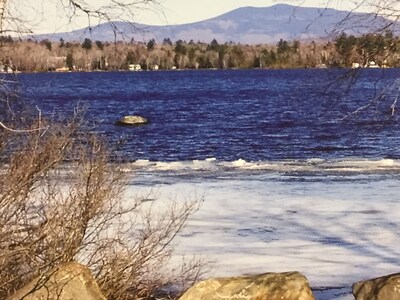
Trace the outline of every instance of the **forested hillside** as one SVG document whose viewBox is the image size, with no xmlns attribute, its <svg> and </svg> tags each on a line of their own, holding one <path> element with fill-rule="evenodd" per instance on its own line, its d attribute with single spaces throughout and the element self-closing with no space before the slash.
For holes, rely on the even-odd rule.
<svg viewBox="0 0 400 300">
<path fill-rule="evenodd" d="M 252 45 L 233 43 L 220 43 L 215 39 L 207 43 L 180 40 L 173 42 L 168 38 L 164 39 L 162 43 L 156 43 L 154 39 L 146 43 L 125 42 L 110 43 L 85 39 L 83 43 L 73 42 L 64 42 L 61 38 L 59 42 L 27 40 L 15 40 L 11 37 L 2 38 L 3 47 L 0 58 L 2 62 L 1 70 L 10 70 L 26 72 L 63 71 L 128 70 L 130 65 L 140 65 L 141 70 L 176 69 L 206 69 L 215 68 L 219 69 L 238 68 L 299 68 L 369 66 L 378 66 L 399 67 L 399 59 L 400 39 L 389 32 L 382 35 L 370 34 L 357 37 L 343 34 L 331 41 L 314 41 L 306 42 L 281 40 L 276 44 L 264 44 Z"/>
</svg>

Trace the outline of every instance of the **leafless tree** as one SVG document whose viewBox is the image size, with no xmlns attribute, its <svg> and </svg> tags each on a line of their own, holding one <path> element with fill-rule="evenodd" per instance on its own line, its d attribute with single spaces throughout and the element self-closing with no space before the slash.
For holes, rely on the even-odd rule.
<svg viewBox="0 0 400 300">
<path fill-rule="evenodd" d="M 199 201 L 175 202 L 163 208 L 156 203 L 147 208 L 145 198 L 124 195 L 126 184 L 126 176 L 118 163 L 110 162 L 105 144 L 94 135 L 86 133 L 76 117 L 63 124 L 52 124 L 41 118 L 30 124 L 25 121 L 23 126 L 10 122 L 0 130 L 0 156 L 2 160 L 0 174 L 0 298 L 4 299 L 35 276 L 43 274 L 63 262 L 78 261 L 91 268 L 104 294 L 110 299 L 125 299 L 148 298 L 167 286 L 183 281 L 188 285 L 201 274 L 201 263 L 194 260 L 183 266 L 182 270 L 173 274 L 168 271 L 168 262 L 172 254 L 172 242 L 183 227 L 187 219 L 198 207 Z"/>
<path fill-rule="evenodd" d="M 400 1 L 394 0 L 367 0 L 341 1 L 327 0 L 319 3 L 326 8 L 321 9 L 320 17 L 322 18 L 328 14 L 328 8 L 339 8 L 343 7 L 347 10 L 347 14 L 337 23 L 329 34 L 330 38 L 334 39 L 343 34 L 354 36 L 357 44 L 358 50 L 355 46 L 347 52 L 346 59 L 351 62 L 354 57 L 359 57 L 356 61 L 356 65 L 362 67 L 346 71 L 344 75 L 340 75 L 330 86 L 336 88 L 341 84 L 342 89 L 346 92 L 352 89 L 358 81 L 361 70 L 364 66 L 368 67 L 372 61 L 375 63 L 374 58 L 379 58 L 383 67 L 387 66 L 385 61 L 390 57 L 396 65 L 398 60 L 399 38 Z M 400 96 L 400 79 L 395 79 L 386 86 L 378 88 L 372 96 L 366 99 L 366 103 L 345 115 L 341 120 L 349 120 L 362 114 L 373 110 L 382 113 L 381 116 L 386 119 L 394 117 L 397 113 L 398 107 L 398 99 Z M 384 78 L 384 72 L 382 72 L 382 76 L 375 82 L 375 86 L 382 86 L 378 83 Z M 370 46 L 375 42 L 380 45 L 375 47 Z"/>
<path fill-rule="evenodd" d="M 63 262 L 78 261 L 91 268 L 103 292 L 108 299 L 150 299 L 166 287 L 170 288 L 174 284 L 189 284 L 201 274 L 201 263 L 196 260 L 186 261 L 180 269 L 172 270 L 169 261 L 173 252 L 172 242 L 185 224 L 188 217 L 198 209 L 199 200 L 172 202 L 167 207 L 157 206 L 146 207 L 146 199 L 126 194 L 126 175 L 118 161 L 110 161 L 107 144 L 88 131 L 79 111 L 74 113 L 72 117 L 58 124 L 43 115 L 39 107 L 28 107 L 19 96 L 17 81 L 3 79 L 0 83 L 0 299 L 6 298 L 33 278 L 41 275 Z M 101 1 L 101 5 L 91 6 L 85 1 L 69 1 L 59 1 L 69 18 L 85 13 L 91 25 L 93 19 L 113 21 L 122 16 L 130 17 L 137 5 L 157 5 L 157 1 Z M 0 10 L 1 24 L 7 17 L 7 12 L 3 14 L 6 1 L 2 0 Z M 13 17 L 13 21 L 21 20 Z"/>
<path fill-rule="evenodd" d="M 107 23 L 114 32 L 116 37 L 123 34 L 119 31 L 118 24 L 119 21 L 123 21 L 131 25 L 132 33 L 136 32 L 144 29 L 138 27 L 136 21 L 140 13 L 144 11 L 150 11 L 154 14 L 162 18 L 163 14 L 163 7 L 160 0 L 98 0 L 94 1 L 80 0 L 39 0 L 35 1 L 29 0 L 0 0 L 0 13 L 3 18 L 1 30 L 2 34 L 8 34 L 12 33 L 24 36 L 33 33 L 35 28 L 40 28 L 41 24 L 47 19 L 53 17 L 55 23 L 52 28 L 48 28 L 48 32 L 55 30 L 64 30 L 74 24 L 80 24 L 90 32 L 100 23 Z"/>
</svg>

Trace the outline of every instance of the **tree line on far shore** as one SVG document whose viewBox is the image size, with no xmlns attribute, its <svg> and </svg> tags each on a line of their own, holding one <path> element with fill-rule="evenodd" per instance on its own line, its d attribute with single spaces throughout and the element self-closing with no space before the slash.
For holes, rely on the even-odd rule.
<svg viewBox="0 0 400 300">
<path fill-rule="evenodd" d="M 273 69 L 296 68 L 370 66 L 400 67 L 400 38 L 389 32 L 382 34 L 370 34 L 356 37 L 352 35 L 348 36 L 344 33 L 330 41 L 288 41 L 281 39 L 277 44 L 262 44 L 252 45 L 231 43 L 219 43 L 215 38 L 209 43 L 179 40 L 173 43 L 168 37 L 158 44 L 154 39 L 147 42 L 109 42 L 93 41 L 87 38 L 82 42 L 66 42 L 62 39 L 56 43 L 46 39 L 39 41 L 30 39 L 26 40 L 15 40 L 11 37 L 2 37 L 1 42 L 3 46 L 0 53 L 1 69 L 28 72 L 37 72 L 61 70 L 65 71 L 128 70 L 130 65 L 136 65 L 145 70 L 166 69 L 234 69 L 269 68 Z"/>
</svg>

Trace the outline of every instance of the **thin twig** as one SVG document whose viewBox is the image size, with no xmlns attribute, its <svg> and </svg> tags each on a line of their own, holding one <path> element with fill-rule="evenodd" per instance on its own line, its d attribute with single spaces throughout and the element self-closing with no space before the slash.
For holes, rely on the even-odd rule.
<svg viewBox="0 0 400 300">
<path fill-rule="evenodd" d="M 0 120 L 0 127 L 1 127 L 6 130 L 11 132 L 18 133 L 24 133 L 35 132 L 43 130 L 47 130 L 49 128 L 47 127 L 42 127 L 31 129 L 13 129 L 7 126 L 3 123 Z"/>
</svg>

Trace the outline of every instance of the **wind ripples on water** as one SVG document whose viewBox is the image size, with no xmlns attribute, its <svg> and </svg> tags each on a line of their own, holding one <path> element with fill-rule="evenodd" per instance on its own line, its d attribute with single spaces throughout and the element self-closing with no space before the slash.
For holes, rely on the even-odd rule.
<svg viewBox="0 0 400 300">
<path fill-rule="evenodd" d="M 248 161 L 271 161 L 288 159 L 299 160 L 315 158 L 329 159 L 363 157 L 376 159 L 387 158 L 400 158 L 400 150 L 397 146 L 400 142 L 398 117 L 389 115 L 387 109 L 391 103 L 380 103 L 379 108 L 358 114 L 354 117 L 341 121 L 345 116 L 366 103 L 378 93 L 377 89 L 393 82 L 397 75 L 397 70 L 386 71 L 384 80 L 378 70 L 364 70 L 350 92 L 339 85 L 329 88 L 336 77 L 346 71 L 334 70 L 247 70 L 198 71 L 122 72 L 112 73 L 20 74 L 24 97 L 40 107 L 45 116 L 71 113 L 77 104 L 86 108 L 86 118 L 92 126 L 110 141 L 111 145 L 116 145 L 115 154 L 129 161 L 141 160 L 160 161 L 180 161 L 203 160 L 209 157 L 214 157 L 221 161 L 234 161 L 241 159 Z M 151 125 L 135 128 L 114 127 L 114 122 L 123 115 L 138 114 L 148 117 L 151 121 Z"/>
</svg>

